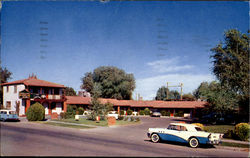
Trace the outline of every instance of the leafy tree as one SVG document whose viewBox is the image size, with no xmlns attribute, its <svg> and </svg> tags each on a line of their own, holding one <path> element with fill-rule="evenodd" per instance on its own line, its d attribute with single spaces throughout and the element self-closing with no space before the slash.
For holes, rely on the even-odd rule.
<svg viewBox="0 0 250 158">
<path fill-rule="evenodd" d="M 99 98 L 101 93 L 100 88 L 98 83 L 95 83 L 93 89 L 93 97 L 91 99 L 91 107 L 90 107 L 92 111 L 90 118 L 90 119 L 94 121 L 98 115 L 101 119 L 101 120 L 105 120 L 104 119 L 107 114 L 109 110 L 113 109 L 113 105 L 110 104 L 112 103 L 101 104 L 101 103 L 98 98 Z"/>
<path fill-rule="evenodd" d="M 186 94 L 185 93 L 182 97 L 183 100 L 194 101 L 195 99 L 194 95 L 193 95 L 190 93 Z"/>
<path fill-rule="evenodd" d="M 162 87 L 158 89 L 155 99 L 158 100 L 163 100 L 165 101 L 169 99 L 180 99 L 180 95 L 178 91 L 169 91 L 169 89 L 164 86 L 162 86 Z"/>
<path fill-rule="evenodd" d="M 75 90 L 71 87 L 66 87 L 65 91 L 65 95 L 68 96 L 76 96 L 76 94 Z"/>
<path fill-rule="evenodd" d="M 227 87 L 232 91 L 238 94 L 238 103 L 241 109 L 241 112 L 249 116 L 249 34 L 242 33 L 235 29 L 232 29 L 225 32 L 224 39 L 224 43 L 221 43 L 211 50 L 214 53 L 210 56 L 213 60 L 213 66 L 212 70 L 223 86 Z"/>
<path fill-rule="evenodd" d="M 1 84 L 4 83 L 8 82 L 9 78 L 10 80 L 11 78 L 12 73 L 11 72 L 6 69 L 8 68 L 4 68 L 4 70 L 1 66 L 0 68 L 1 74 Z M 0 92 L 0 96 L 1 94 L 0 100 L 0 104 L 3 104 L 3 88 L 1 85 Z"/>
<path fill-rule="evenodd" d="M 95 83 L 96 85 L 97 83 L 99 88 L 100 94 L 101 92 L 100 97 L 105 98 L 126 99 L 131 99 L 132 97 L 132 93 L 135 88 L 135 80 L 133 74 L 129 74 L 125 73 L 125 71 L 116 67 L 110 66 L 102 66 L 97 68 L 96 68 L 93 73 L 90 72 L 86 73 L 84 77 L 82 77 L 82 83 L 81 88 L 84 89 L 89 92 L 90 92 L 92 96 L 94 93 L 93 91 Z"/>
<path fill-rule="evenodd" d="M 222 86 L 219 82 L 213 81 L 210 83 L 204 82 L 200 84 L 200 86 L 195 90 L 195 94 L 198 96 L 198 100 L 200 98 L 206 99 L 209 104 L 209 106 L 204 110 L 212 112 L 211 111 L 216 112 L 214 111 L 221 113 L 225 113 L 234 111 L 236 107 L 235 107 L 237 103 L 236 94 L 228 89 L 227 87 Z"/>
<path fill-rule="evenodd" d="M 166 100 L 167 98 L 167 93 L 169 93 L 169 89 L 164 86 L 163 86 L 159 88 L 156 95 L 155 100 Z"/>
<path fill-rule="evenodd" d="M 93 76 L 91 72 L 87 72 L 86 74 L 85 72 L 85 76 L 81 78 L 81 79 L 83 83 L 81 86 L 81 88 L 86 90 L 86 91 L 91 93 L 92 94 L 93 94 L 92 90 L 93 90 L 94 83 Z"/>
<path fill-rule="evenodd" d="M 210 56 L 213 58 L 213 72 L 220 81 L 221 81 L 222 85 L 227 85 L 234 91 L 240 94 L 247 95 L 248 95 L 249 79 L 249 35 L 243 34 L 238 31 L 234 29 L 230 30 L 228 30 L 225 34 L 225 41 L 222 45 L 222 43 L 219 44 L 214 48 L 210 50 L 214 53 Z"/>
<path fill-rule="evenodd" d="M 11 76 L 13 74 L 6 69 L 8 68 L 4 68 L 3 70 L 2 66 L 0 69 L 1 73 L 1 83 L 6 83 L 10 78 L 11 80 Z"/>
<path fill-rule="evenodd" d="M 208 90 L 209 85 L 208 82 L 202 82 L 199 86 L 193 93 L 193 95 L 194 95 L 196 99 L 206 99 L 206 97 L 205 97 L 208 92 L 209 88 Z"/>
</svg>

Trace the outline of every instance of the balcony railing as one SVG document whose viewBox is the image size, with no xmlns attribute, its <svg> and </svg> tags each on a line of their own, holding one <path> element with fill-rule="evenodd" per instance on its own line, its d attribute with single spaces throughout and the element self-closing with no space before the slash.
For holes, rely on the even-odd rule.
<svg viewBox="0 0 250 158">
<path fill-rule="evenodd" d="M 62 95 L 57 94 L 59 95 L 53 95 L 49 94 L 47 95 L 43 94 L 31 93 L 30 96 L 31 99 L 49 99 L 53 100 L 51 99 L 55 100 L 59 100 L 64 98 L 64 96 Z"/>
</svg>

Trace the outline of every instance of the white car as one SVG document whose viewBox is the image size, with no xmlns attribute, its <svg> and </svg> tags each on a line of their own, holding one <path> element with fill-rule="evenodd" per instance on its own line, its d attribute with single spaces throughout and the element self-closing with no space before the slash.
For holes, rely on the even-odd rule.
<svg viewBox="0 0 250 158">
<path fill-rule="evenodd" d="M 108 113 L 108 117 L 115 117 L 117 121 L 118 117 L 118 113 L 115 111 L 111 111 Z"/>
<path fill-rule="evenodd" d="M 150 138 L 152 142 L 156 143 L 162 140 L 165 141 L 172 141 L 184 143 L 188 143 L 190 147 L 195 148 L 199 146 L 201 144 L 208 144 L 217 145 L 222 142 L 221 141 L 223 134 L 217 133 L 211 133 L 203 131 L 199 126 L 193 124 L 179 123 L 170 123 L 170 125 L 166 128 L 149 128 L 148 131 L 147 136 Z"/>
</svg>

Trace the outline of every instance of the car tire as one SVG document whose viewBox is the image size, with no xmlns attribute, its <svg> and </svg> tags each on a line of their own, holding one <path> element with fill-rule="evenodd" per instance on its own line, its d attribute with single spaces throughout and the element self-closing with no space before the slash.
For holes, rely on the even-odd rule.
<svg viewBox="0 0 250 158">
<path fill-rule="evenodd" d="M 197 148 L 199 146 L 199 142 L 197 138 L 193 137 L 189 139 L 189 146 L 192 148 Z"/>
<path fill-rule="evenodd" d="M 151 140 L 153 143 L 157 143 L 160 142 L 160 138 L 158 134 L 154 133 L 151 135 Z"/>
</svg>

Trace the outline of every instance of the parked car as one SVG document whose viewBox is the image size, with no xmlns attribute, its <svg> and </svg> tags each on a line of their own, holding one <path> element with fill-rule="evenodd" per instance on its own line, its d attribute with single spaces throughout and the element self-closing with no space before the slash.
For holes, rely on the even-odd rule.
<svg viewBox="0 0 250 158">
<path fill-rule="evenodd" d="M 114 118 L 118 119 L 118 113 L 115 111 L 111 111 L 108 113 L 108 117 L 116 117 Z"/>
<path fill-rule="evenodd" d="M 0 110 L 0 120 L 3 121 L 20 121 L 15 111 L 7 110 Z"/>
<path fill-rule="evenodd" d="M 159 112 L 153 112 L 151 115 L 151 117 L 160 117 L 161 115 L 161 113 Z"/>
<path fill-rule="evenodd" d="M 132 113 L 133 116 L 137 116 L 138 114 L 139 113 L 135 111 L 133 112 Z"/>
<path fill-rule="evenodd" d="M 223 134 L 217 133 L 211 133 L 203 131 L 199 126 L 191 124 L 181 123 L 169 123 L 171 124 L 167 127 L 169 128 L 149 128 L 147 134 L 147 135 L 151 140 L 152 142 L 156 143 L 162 141 L 171 141 L 184 143 L 188 143 L 190 147 L 195 148 L 199 146 L 201 144 L 206 144 L 217 145 L 222 142 L 221 141 Z"/>
</svg>

